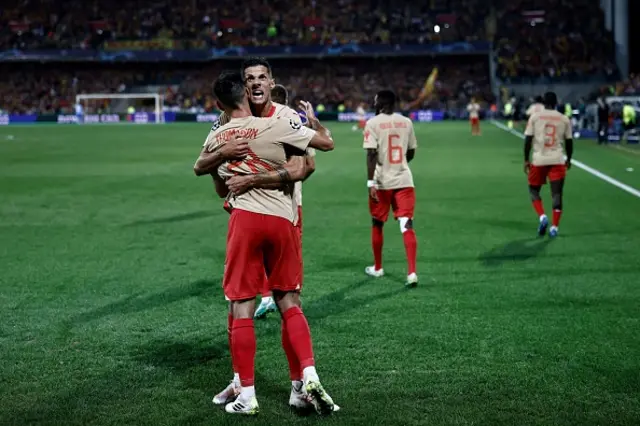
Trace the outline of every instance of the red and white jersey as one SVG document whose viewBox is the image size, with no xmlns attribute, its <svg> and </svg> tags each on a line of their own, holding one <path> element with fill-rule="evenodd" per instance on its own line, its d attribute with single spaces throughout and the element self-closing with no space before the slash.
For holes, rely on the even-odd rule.
<svg viewBox="0 0 640 426">
<path fill-rule="evenodd" d="M 536 113 L 544 111 L 544 105 L 540 103 L 534 103 L 529 106 L 529 107 L 526 112 L 526 115 L 529 117 Z"/>
<path fill-rule="evenodd" d="M 378 114 L 366 122 L 363 148 L 377 150 L 378 158 L 374 178 L 380 189 L 392 189 L 405 188 L 414 186 L 412 174 L 406 158 L 407 151 L 418 148 L 413 125 L 410 119 L 400 114 L 395 113 L 391 114 Z"/>
<path fill-rule="evenodd" d="M 266 116 L 267 117 L 273 117 L 288 118 L 300 121 L 299 114 L 294 110 L 288 106 L 274 102 L 273 102 Z M 294 192 L 293 197 L 297 206 L 302 206 L 302 182 L 296 182 L 294 185 Z M 225 124 L 228 123 L 229 119 L 224 112 L 222 113 L 218 121 L 214 125 L 212 131 Z M 309 148 L 305 151 L 305 155 L 312 157 L 316 155 L 314 148 Z"/>
<path fill-rule="evenodd" d="M 546 110 L 533 114 L 529 119 L 525 132 L 525 136 L 533 136 L 533 141 L 532 145 L 533 151 L 531 163 L 536 166 L 559 165 L 564 164 L 564 144 L 567 139 L 572 139 L 572 127 L 569 118 L 562 114 L 554 110 Z"/>
<path fill-rule="evenodd" d="M 469 112 L 469 118 L 471 119 L 475 119 L 479 118 L 480 106 L 478 103 L 472 102 L 473 103 L 469 103 L 467 107 L 467 111 Z"/>
<path fill-rule="evenodd" d="M 209 136 L 206 148 L 208 152 L 213 152 L 229 141 L 239 136 L 249 141 L 249 154 L 243 160 L 226 162 L 218 168 L 218 174 L 225 180 L 235 175 L 248 175 L 271 171 L 287 162 L 285 145 L 304 151 L 316 132 L 301 125 L 301 121 L 291 118 L 281 117 L 261 118 L 250 116 L 251 117 L 235 118 L 218 128 Z M 293 187 L 288 190 L 255 188 L 239 195 L 233 195 L 231 205 L 235 208 L 252 212 L 277 216 L 290 220 L 294 225 L 297 221 L 297 210 L 294 206 L 293 197 Z"/>
</svg>

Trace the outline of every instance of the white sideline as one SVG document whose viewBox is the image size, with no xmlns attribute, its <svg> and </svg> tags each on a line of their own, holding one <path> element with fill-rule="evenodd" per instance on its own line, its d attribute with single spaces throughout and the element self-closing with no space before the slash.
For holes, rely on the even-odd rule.
<svg viewBox="0 0 640 426">
<path fill-rule="evenodd" d="M 613 178 L 581 162 L 577 160 L 573 159 L 571 164 L 577 167 L 602 180 L 603 180 L 636 197 L 640 198 L 640 191 Z M 492 120 L 491 123 L 495 126 L 516 136 L 524 140 L 524 134 L 518 130 L 510 129 L 502 123 Z"/>
</svg>

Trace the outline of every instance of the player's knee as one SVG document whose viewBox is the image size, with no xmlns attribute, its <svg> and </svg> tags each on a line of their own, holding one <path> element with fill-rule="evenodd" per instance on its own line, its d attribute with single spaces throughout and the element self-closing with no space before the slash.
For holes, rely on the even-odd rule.
<svg viewBox="0 0 640 426">
<path fill-rule="evenodd" d="M 541 187 L 540 186 L 536 186 L 530 185 L 529 188 L 529 192 L 532 200 L 539 200 L 541 199 L 540 194 Z"/>
<path fill-rule="evenodd" d="M 379 220 L 375 218 L 372 218 L 372 226 L 378 228 L 382 228 L 384 224 L 384 222 Z"/>
<path fill-rule="evenodd" d="M 401 217 L 397 220 L 399 221 L 400 229 L 401 233 L 404 233 L 412 229 L 413 229 L 413 218 Z"/>
</svg>

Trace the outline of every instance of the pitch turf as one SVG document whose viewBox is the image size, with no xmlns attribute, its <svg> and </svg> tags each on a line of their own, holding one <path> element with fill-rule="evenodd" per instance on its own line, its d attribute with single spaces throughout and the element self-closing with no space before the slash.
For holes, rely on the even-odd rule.
<svg viewBox="0 0 640 426">
<path fill-rule="evenodd" d="M 370 258 L 364 158 L 358 135 L 346 125 L 332 124 L 337 150 L 319 155 L 317 172 L 304 187 L 306 276 L 304 306 L 312 328 L 319 371 L 324 384 L 343 410 L 330 419 L 298 418 L 287 411 L 289 383 L 276 317 L 258 323 L 257 388 L 262 414 L 253 421 L 229 417 L 209 402 L 231 377 L 226 336 L 226 308 L 220 289 L 227 218 L 208 178 L 195 178 L 190 170 L 208 125 L 3 127 L 0 131 L 0 424 L 79 425 L 225 425 L 229 424 L 444 425 L 633 425 L 640 419 L 640 221 L 640 200 L 576 168 L 569 173 L 562 236 L 555 241 L 534 239 L 536 218 L 529 205 L 518 139 L 483 122 L 483 137 L 471 138 L 466 124 L 443 123 L 417 126 L 420 147 L 413 165 L 417 190 L 415 227 L 418 236 L 420 285 L 416 290 L 404 290 L 405 262 L 398 225 L 390 221 L 385 232 L 385 279 L 369 279 L 362 273 Z M 579 140 L 575 157 L 640 189 L 640 156 Z"/>
</svg>

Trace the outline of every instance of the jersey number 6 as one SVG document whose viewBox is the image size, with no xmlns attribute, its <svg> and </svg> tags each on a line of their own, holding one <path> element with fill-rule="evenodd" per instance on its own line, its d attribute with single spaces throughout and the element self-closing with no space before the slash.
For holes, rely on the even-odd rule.
<svg viewBox="0 0 640 426">
<path fill-rule="evenodd" d="M 388 159 L 390 164 L 401 164 L 403 161 L 402 157 L 403 153 L 402 146 L 398 145 L 393 145 L 393 140 L 401 137 L 396 134 L 390 134 L 388 137 Z"/>
<path fill-rule="evenodd" d="M 553 147 L 556 143 L 556 135 L 557 129 L 555 125 L 551 124 L 545 124 L 544 129 L 544 146 L 547 147 Z"/>
</svg>

